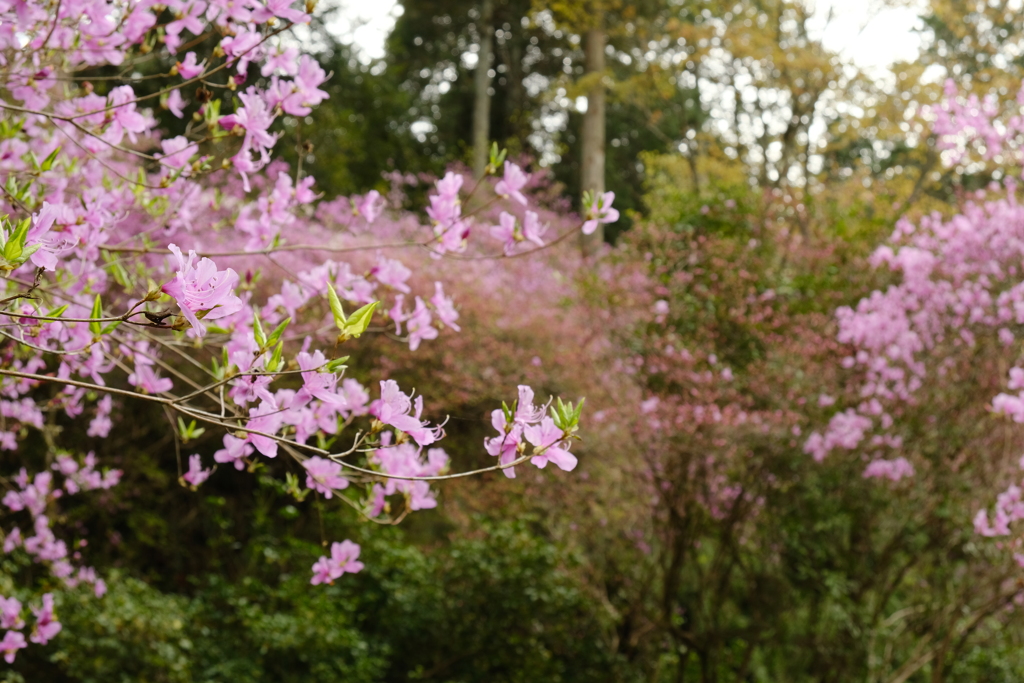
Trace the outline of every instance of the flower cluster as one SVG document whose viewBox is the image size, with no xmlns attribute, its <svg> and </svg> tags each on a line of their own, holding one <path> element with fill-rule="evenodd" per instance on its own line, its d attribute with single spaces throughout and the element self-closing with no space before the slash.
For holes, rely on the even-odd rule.
<svg viewBox="0 0 1024 683">
<path fill-rule="evenodd" d="M 361 550 L 359 545 L 346 539 L 340 543 L 332 543 L 330 557 L 321 556 L 312 568 L 313 574 L 310 583 L 315 586 L 324 583 L 331 583 L 346 573 L 356 573 L 362 570 L 364 566 L 358 559 Z"/>
<path fill-rule="evenodd" d="M 0 628 L 7 629 L 3 638 L 0 642 L 0 651 L 9 665 L 15 661 L 17 651 L 28 646 L 25 637 L 21 631 L 27 625 L 22 616 L 23 610 L 22 603 L 15 597 L 5 598 L 0 595 Z M 53 594 L 47 593 L 42 596 L 41 606 L 30 608 L 36 621 L 29 638 L 32 643 L 45 645 L 62 630 L 62 624 L 55 618 Z"/>
<path fill-rule="evenodd" d="M 72 495 L 85 491 L 109 489 L 119 483 L 122 473 L 118 470 L 97 471 L 95 455 L 88 453 L 82 464 L 67 454 L 58 455 L 52 469 L 63 478 L 63 487 L 57 487 L 53 473 L 44 471 L 31 477 L 23 467 L 12 479 L 17 489 L 8 490 L 1 501 L 12 513 L 27 512 L 32 520 L 32 535 L 25 536 L 18 525 L 8 531 L 3 543 L 3 553 L 11 553 L 20 547 L 38 562 L 47 564 L 51 574 L 71 588 L 82 582 L 92 584 L 98 597 L 106 592 L 105 584 L 90 567 L 80 566 L 76 569 L 72 562 L 78 555 L 69 551 L 67 543 L 56 536 L 52 528 L 53 517 L 47 514 L 49 508 L 65 495 Z"/>
<path fill-rule="evenodd" d="M 424 398 L 404 392 L 394 380 L 380 379 L 380 397 L 347 375 L 343 344 L 373 335 L 396 337 L 411 349 L 460 329 L 458 308 L 442 282 L 428 281 L 414 262 L 396 259 L 388 246 L 424 246 L 434 258 L 469 251 L 475 212 L 468 187 L 463 174 L 453 170 L 437 181 L 426 211 L 431 224 L 389 207 L 379 192 L 321 202 L 311 179 L 273 159 L 283 117 L 304 117 L 325 99 L 326 71 L 285 33 L 310 19 L 305 5 L 287 0 L 171 0 L 157 4 L 81 0 L 56 4 L 31 0 L 0 6 L 0 42 L 8 94 L 0 138 L 0 264 L 5 332 L 0 347 L 0 450 L 20 453 L 53 419 L 88 420 L 87 438 L 104 440 L 117 426 L 115 402 L 150 401 L 175 414 L 177 440 L 193 449 L 179 483 L 190 489 L 281 454 L 305 474 L 305 491 L 289 471 L 289 491 L 299 499 L 311 490 L 326 498 L 342 497 L 365 516 L 392 522 L 412 511 L 437 505 L 429 481 L 445 476 L 450 460 L 437 444 L 445 430 L 424 417 Z M 2 502 L 12 514 L 31 516 L 31 526 L 5 528 L 4 552 L 26 552 L 67 586 L 88 583 L 102 596 L 104 583 L 52 529 L 57 498 L 116 485 L 121 472 L 99 470 L 93 453 L 80 460 L 60 452 L 49 472 L 16 474 Z M 580 416 L 570 408 L 549 416 L 515 413 L 514 438 L 533 445 L 533 463 L 571 469 L 576 461 L 567 448 Z M 542 208 L 529 205 L 530 174 L 509 161 L 494 186 L 495 210 L 525 212 L 501 238 L 507 253 L 522 242 L 543 246 Z M 360 570 L 358 546 L 346 540 L 315 565 L 314 585 Z M 154 51 L 171 67 L 155 91 L 136 90 L 134 59 L 152 59 Z M 157 107 L 196 123 L 172 138 L 158 127 Z M 96 85 L 59 76 L 112 66 L 124 76 Z M 37 630 L 43 643 L 54 632 L 51 601 L 44 599 Z M 599 207 L 597 220 L 615 220 L 608 196 Z M 8 629 L 6 654 L 18 650 L 18 629 Z M 203 467 L 210 458 L 232 468 Z"/>
<path fill-rule="evenodd" d="M 492 411 L 491 418 L 492 426 L 498 431 L 498 435 L 485 440 L 485 448 L 489 454 L 498 458 L 499 465 L 507 478 L 516 478 L 514 464 L 529 458 L 531 464 L 543 469 L 550 462 L 565 471 L 572 471 L 579 461 L 569 451 L 574 425 L 563 424 L 557 425 L 552 417 L 545 416 L 546 407 L 537 408 L 534 404 L 534 391 L 527 385 L 518 388 L 518 398 L 510 409 L 506 406 Z M 533 447 L 528 455 L 527 447 Z"/>
</svg>

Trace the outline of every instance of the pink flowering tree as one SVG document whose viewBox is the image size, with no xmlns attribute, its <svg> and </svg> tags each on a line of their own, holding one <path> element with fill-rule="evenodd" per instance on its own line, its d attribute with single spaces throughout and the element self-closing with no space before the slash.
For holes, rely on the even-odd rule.
<svg viewBox="0 0 1024 683">
<path fill-rule="evenodd" d="M 17 465 L 6 481 L 3 551 L 25 554 L 47 571 L 3 598 L 0 648 L 9 662 L 29 643 L 44 644 L 61 630 L 47 587 L 87 584 L 102 597 L 104 581 L 58 523 L 62 499 L 116 486 L 122 475 L 60 433 L 76 423 L 90 439 L 104 439 L 116 428 L 129 402 L 146 401 L 164 411 L 177 446 L 181 486 L 201 488 L 216 468 L 254 471 L 263 459 L 282 457 L 293 463 L 284 485 L 298 499 L 310 494 L 349 505 L 360 518 L 386 524 L 438 504 L 434 481 L 531 465 L 572 471 L 577 461 L 570 448 L 579 426 L 581 403 L 543 401 L 527 386 L 491 417 L 497 433 L 481 445 L 496 463 L 481 469 L 455 472 L 442 446 L 446 422 L 429 419 L 424 398 L 385 376 L 367 386 L 345 375 L 350 352 L 370 343 L 420 345 L 460 331 L 458 308 L 441 281 L 425 282 L 403 254 L 424 255 L 431 260 L 488 262 L 541 249 L 617 216 L 607 195 L 559 234 L 552 234 L 528 195 L 531 176 L 494 149 L 486 178 L 473 182 L 454 170 L 438 180 L 425 211 L 428 221 L 392 211 L 379 194 L 322 201 L 311 178 L 273 158 L 283 116 L 305 116 L 328 95 L 321 89 L 328 76 L 312 57 L 302 53 L 294 28 L 308 22 L 313 7 L 281 0 L 175 0 L 159 4 L 142 0 L 63 0 L 56 2 L 0 3 L 0 51 L 6 84 L 0 98 L 0 270 L 4 276 L 0 300 L 0 446 Z M 363 568 L 358 544 L 324 538 L 331 551 L 313 564 L 311 584 L 330 582 Z M 204 433 L 221 441 L 211 460 L 189 450 Z M 170 136 L 157 123 L 158 109 L 185 122 L 183 134 Z M 152 75 L 139 77 L 136 64 L 159 64 Z M 117 76 L 91 76 L 107 66 Z"/>
</svg>

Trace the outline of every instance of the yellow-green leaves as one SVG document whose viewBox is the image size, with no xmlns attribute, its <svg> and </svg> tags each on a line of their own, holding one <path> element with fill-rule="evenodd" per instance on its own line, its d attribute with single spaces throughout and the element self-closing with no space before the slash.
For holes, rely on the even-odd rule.
<svg viewBox="0 0 1024 683">
<path fill-rule="evenodd" d="M 360 308 L 350 315 L 346 316 L 339 298 L 332 285 L 328 282 L 328 298 L 331 311 L 335 322 L 339 330 L 338 341 L 342 342 L 359 337 L 365 332 L 369 325 L 374 311 L 380 302 L 375 301 Z"/>
<path fill-rule="evenodd" d="M 272 349 L 271 356 L 267 361 L 265 367 L 269 372 L 277 372 L 284 367 L 282 337 L 292 318 L 287 318 L 278 325 L 268 336 L 265 332 L 258 314 L 254 309 L 253 329 L 255 341 L 258 347 L 257 356 L 261 355 Z"/>
<path fill-rule="evenodd" d="M 94 300 L 94 304 L 90 314 L 91 322 L 89 322 L 89 328 L 95 339 L 99 339 L 102 336 L 111 332 L 119 326 L 121 321 L 115 321 L 109 322 L 106 326 L 102 326 L 100 321 L 103 317 L 102 305 L 100 296 L 97 294 Z"/>
<path fill-rule="evenodd" d="M 15 224 L 8 223 L 5 216 L 3 230 L 0 230 L 0 252 L 7 263 L 5 270 L 12 270 L 19 265 L 23 264 L 32 254 L 40 248 L 39 244 L 26 246 L 27 235 L 31 222 L 28 217 Z"/>
<path fill-rule="evenodd" d="M 562 430 L 566 436 L 571 436 L 577 431 L 582 409 L 585 399 L 581 399 L 578 405 L 574 407 L 572 402 L 563 402 L 561 398 L 557 398 L 557 404 L 550 407 L 550 410 L 555 426 Z"/>
</svg>

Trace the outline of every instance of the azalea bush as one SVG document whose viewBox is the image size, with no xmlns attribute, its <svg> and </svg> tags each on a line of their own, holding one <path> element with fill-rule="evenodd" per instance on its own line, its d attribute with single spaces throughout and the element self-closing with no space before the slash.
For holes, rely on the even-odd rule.
<svg viewBox="0 0 1024 683">
<path fill-rule="evenodd" d="M 438 503 L 430 482 L 493 470 L 514 478 L 517 465 L 571 469 L 578 463 L 570 450 L 581 416 L 582 401 L 545 400 L 524 384 L 492 413 L 493 434 L 481 446 L 496 464 L 454 472 L 444 448 L 445 420 L 425 420 L 425 399 L 385 376 L 364 384 L 346 375 L 351 350 L 369 344 L 407 344 L 410 350 L 460 329 L 458 311 L 442 280 L 424 283 L 402 260 L 403 251 L 443 262 L 493 262 L 528 253 L 617 218 L 610 193 L 591 199 L 586 215 L 555 235 L 527 196 L 531 176 L 494 147 L 486 178 L 471 181 L 455 170 L 437 181 L 422 214 L 391 209 L 379 193 L 322 201 L 313 179 L 273 158 L 283 131 L 325 99 L 326 72 L 299 47 L 312 4 L 191 0 L 187 2 L 34 2 L 0 7 L 5 81 L 0 129 L 3 218 L 0 268 L 4 276 L 0 381 L 0 448 L 9 452 L 3 552 L 32 558 L 2 603 L 3 653 L 9 663 L 28 642 L 45 644 L 62 629 L 54 613 L 53 588 L 88 585 L 99 598 L 108 585 L 88 563 L 89 533 L 64 525 L 66 501 L 118 486 L 125 472 L 105 465 L 85 443 L 109 438 L 140 400 L 157 408 L 173 438 L 181 486 L 202 487 L 216 467 L 254 472 L 279 454 L 293 462 L 280 484 L 295 500 L 313 496 L 347 505 L 361 518 L 389 525 Z M 364 568 L 356 542 L 322 538 L 329 550 L 313 566 L 310 584 L 330 583 Z M 213 436 L 221 447 L 205 457 L 194 445 Z M 181 134 L 168 135 L 159 120 L 179 118 Z"/>
</svg>

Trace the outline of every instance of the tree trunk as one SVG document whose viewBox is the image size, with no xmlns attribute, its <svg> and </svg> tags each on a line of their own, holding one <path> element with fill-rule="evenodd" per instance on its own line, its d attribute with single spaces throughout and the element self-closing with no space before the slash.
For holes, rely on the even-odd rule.
<svg viewBox="0 0 1024 683">
<path fill-rule="evenodd" d="M 589 191 L 593 197 L 605 191 L 605 93 L 603 81 L 598 80 L 589 91 L 587 97 L 587 109 L 584 115 L 582 125 L 581 192 Z M 585 74 L 603 73 L 605 68 L 605 49 L 606 37 L 603 20 L 603 13 L 599 8 L 596 27 L 587 31 L 585 39 Z M 604 241 L 603 225 L 599 225 L 594 234 L 582 236 L 583 255 L 590 256 L 598 252 Z"/>
<path fill-rule="evenodd" d="M 473 146 L 473 154 L 472 165 L 475 178 L 483 177 L 489 159 L 490 116 L 491 96 L 489 92 L 491 83 L 490 75 L 493 38 L 494 33 L 493 20 L 493 0 L 482 0 L 479 26 L 480 42 L 477 65 L 474 74 Z"/>
</svg>

